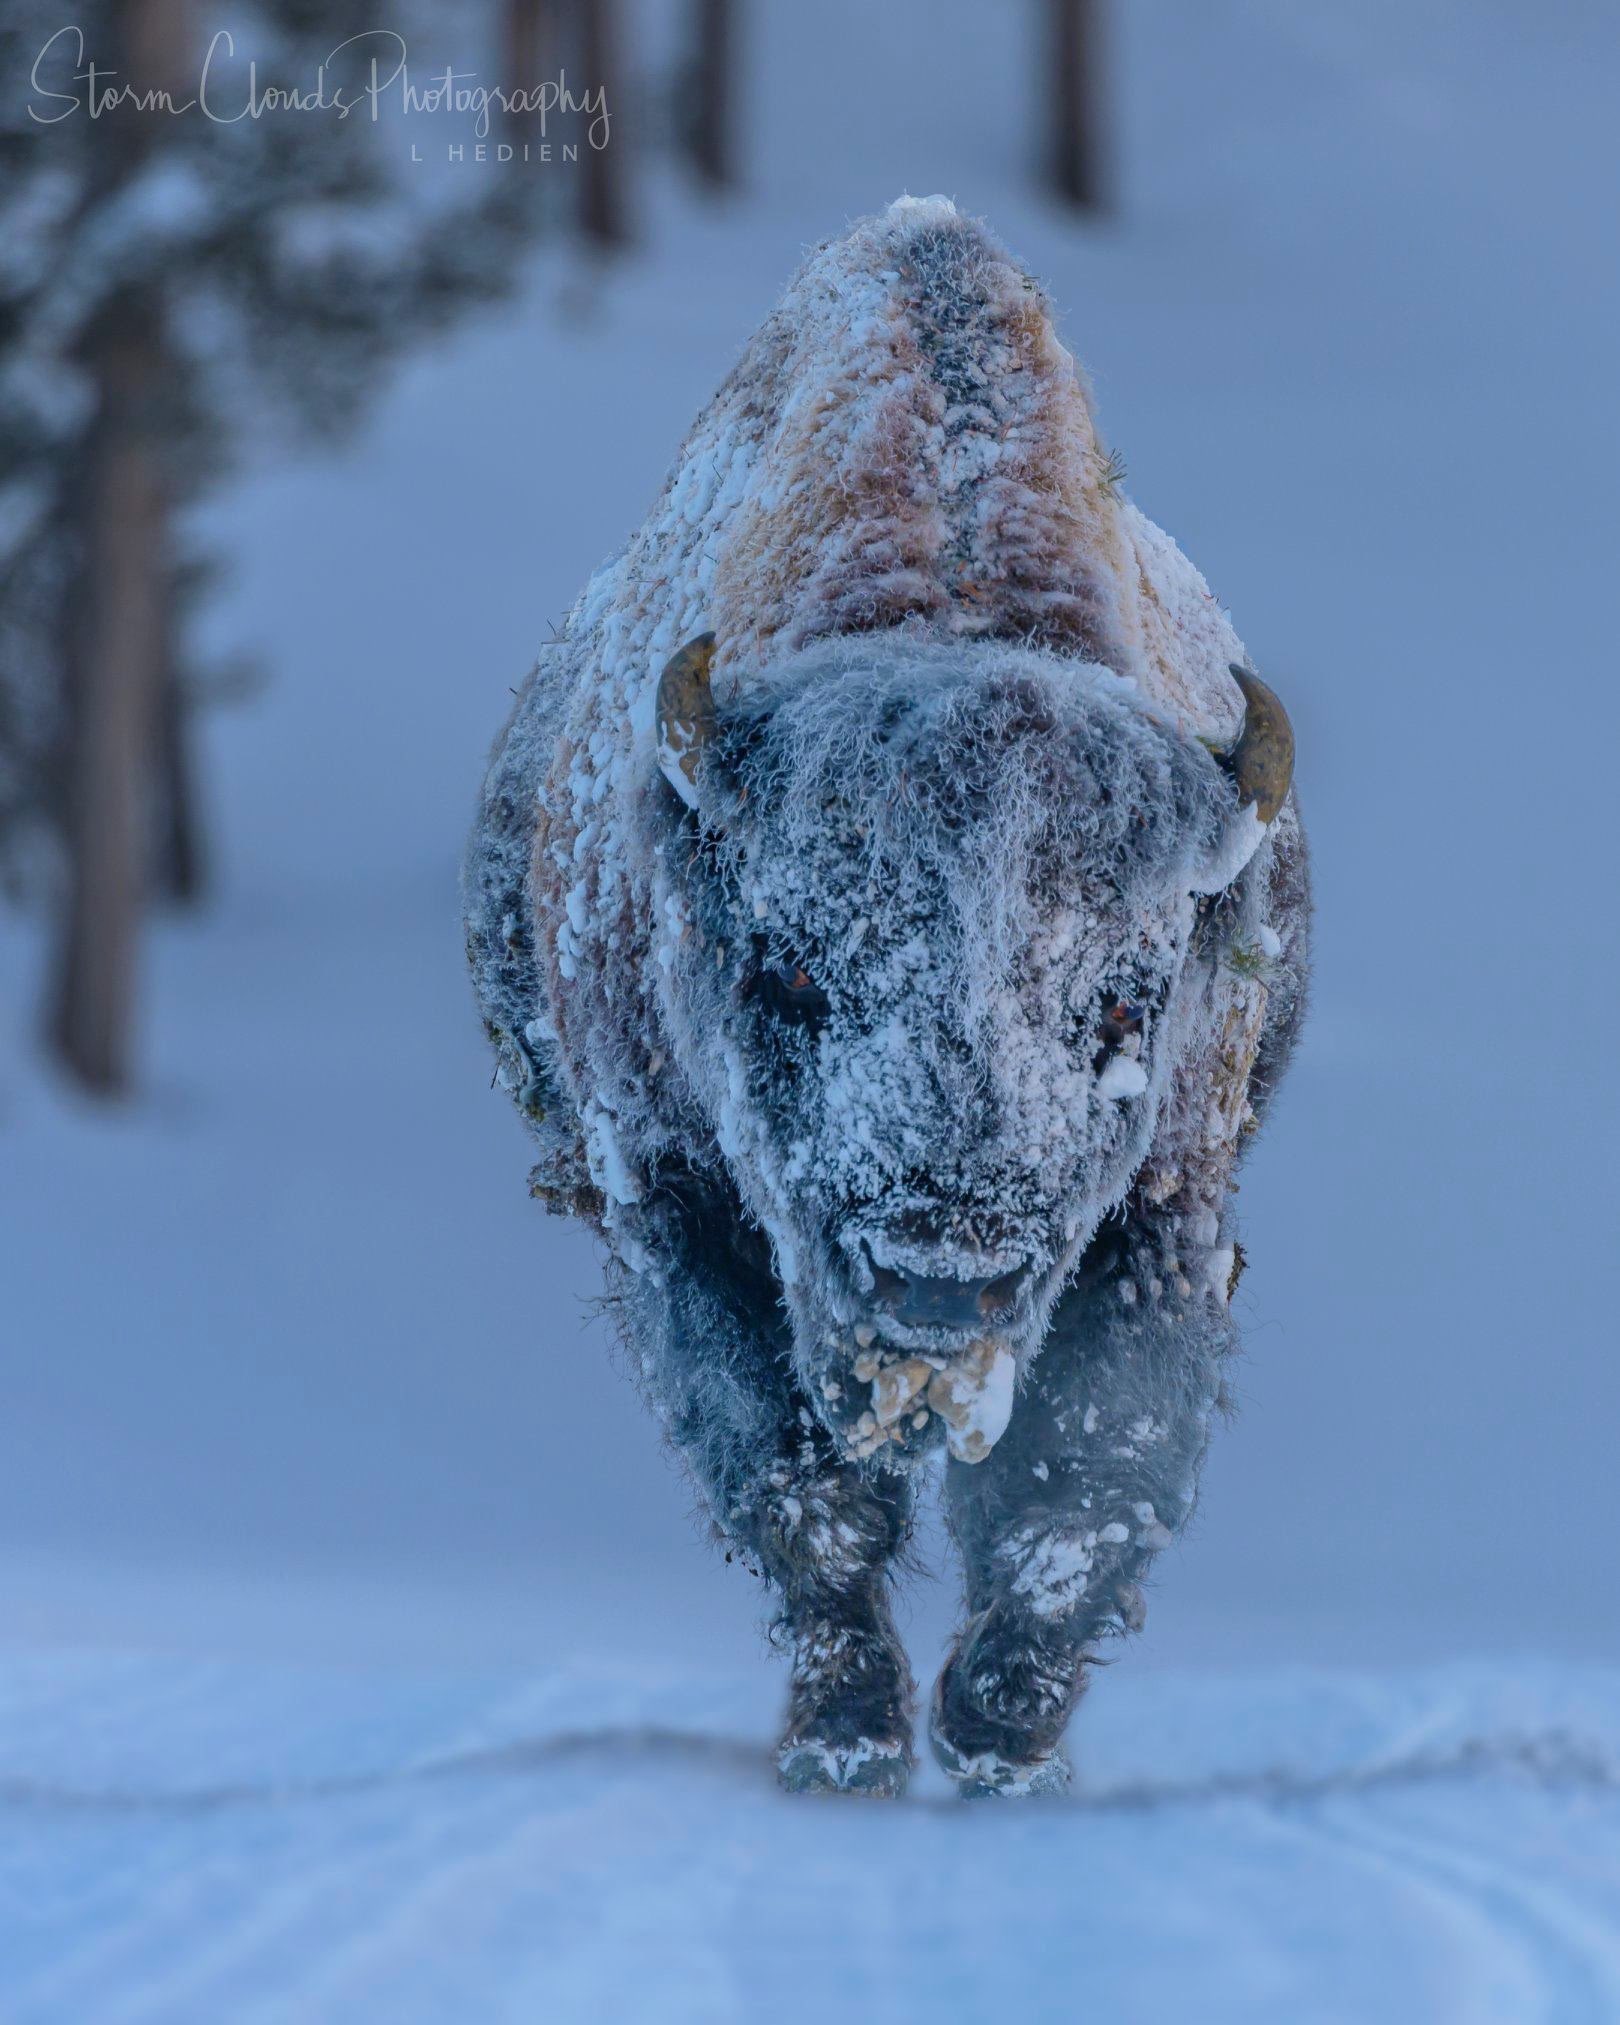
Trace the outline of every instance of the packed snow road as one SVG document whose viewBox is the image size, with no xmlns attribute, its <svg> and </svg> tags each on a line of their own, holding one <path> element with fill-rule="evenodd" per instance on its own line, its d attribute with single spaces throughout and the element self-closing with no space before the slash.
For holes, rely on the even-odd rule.
<svg viewBox="0 0 1620 2025">
<path fill-rule="evenodd" d="M 788 1800 L 773 1789 L 768 1748 L 770 1680 L 670 1679 L 654 1689 L 605 1675 L 532 1681 L 273 1672 L 236 1664 L 12 1656 L 0 1682 L 0 2014 L 12 2025 L 103 2025 L 103 2021 L 753 2020 L 842 2017 L 1300 2021 L 1407 2020 L 1607 2025 L 1620 2015 L 1620 1680 L 1610 1673 L 1443 1670 L 1397 1677 L 1148 1675 L 1094 1701 L 1076 1731 L 1083 1786 L 1070 1802 L 963 1806 L 924 1773 L 905 1803 Z"/>
</svg>

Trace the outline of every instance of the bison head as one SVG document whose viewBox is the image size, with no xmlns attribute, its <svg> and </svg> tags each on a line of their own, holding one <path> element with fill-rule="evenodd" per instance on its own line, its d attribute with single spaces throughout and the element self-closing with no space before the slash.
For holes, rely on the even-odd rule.
<svg viewBox="0 0 1620 2025">
<path fill-rule="evenodd" d="M 1123 1200 L 1147 1152 L 1198 999 L 1187 958 L 1200 900 L 1236 878 L 1287 791 L 1292 741 L 1277 699 L 1245 670 L 1246 729 L 1225 755 L 1154 716 L 1133 683 L 1103 669 L 996 642 L 951 645 L 892 636 L 821 643 L 715 697 L 707 635 L 673 658 L 658 691 L 661 824 L 661 989 L 672 1048 L 748 1209 L 770 1233 L 804 1385 L 849 1452 L 899 1462 L 944 1432 L 955 1454 L 977 1460 L 1005 1426 L 1017 1365 L 1037 1348 L 1055 1297 L 1104 1217 Z"/>
</svg>

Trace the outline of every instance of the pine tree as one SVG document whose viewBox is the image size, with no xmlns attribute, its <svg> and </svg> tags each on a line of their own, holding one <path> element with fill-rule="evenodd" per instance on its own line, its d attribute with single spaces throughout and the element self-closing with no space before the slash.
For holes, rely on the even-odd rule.
<svg viewBox="0 0 1620 2025">
<path fill-rule="evenodd" d="M 77 73 L 93 60 L 107 83 L 194 99 L 205 49 L 187 0 L 96 0 L 75 10 L 73 29 L 40 0 L 14 0 L 0 28 L 0 75 L 35 83 L 0 100 L 0 679 L 0 858 L 11 886 L 48 895 L 58 920 L 48 1039 L 70 1074 L 101 1093 L 128 1086 L 140 919 L 154 888 L 194 892 L 202 879 L 195 787 L 186 762 L 190 708 L 213 678 L 188 663 L 188 615 L 208 566 L 183 540 L 184 512 L 241 457 L 295 430 L 326 440 L 355 422 L 401 351 L 512 284 L 544 179 L 490 176 L 452 204 L 420 196 L 397 128 L 327 111 L 224 120 L 125 104 L 91 119 Z M 346 38 L 375 28 L 374 9 L 358 0 L 265 0 L 232 13 L 231 111 L 242 104 L 250 55 L 260 80 L 311 88 L 319 66 Z M 359 45 L 327 70 L 328 91 L 362 89 L 371 51 Z"/>
</svg>

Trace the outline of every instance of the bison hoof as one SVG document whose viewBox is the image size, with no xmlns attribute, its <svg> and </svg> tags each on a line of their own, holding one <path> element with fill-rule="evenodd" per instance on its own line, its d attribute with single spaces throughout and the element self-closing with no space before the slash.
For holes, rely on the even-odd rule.
<svg viewBox="0 0 1620 2025">
<path fill-rule="evenodd" d="M 778 1753 L 778 1778 L 784 1790 L 796 1793 L 845 1793 L 881 1798 L 899 1798 L 905 1793 L 910 1768 L 910 1751 L 903 1741 L 860 1739 L 848 1744 L 833 1744 L 813 1739 L 790 1738 L 783 1741 Z"/>
<path fill-rule="evenodd" d="M 1069 1708 L 1052 1706 L 1051 1694 L 1036 1694 L 1032 1681 L 1023 1679 L 1025 1720 L 1014 1719 L 1007 1709 L 987 1709 L 968 1692 L 960 1650 L 947 1664 L 936 1685 L 928 1730 L 934 1757 L 964 1798 L 1023 1798 L 1061 1794 L 1072 1778 L 1069 1761 L 1060 1744 Z M 1004 1663 L 993 1671 L 1003 1686 L 1028 1674 L 1029 1668 Z"/>
<path fill-rule="evenodd" d="M 1041 1797 L 1062 1794 L 1068 1789 L 1072 1775 L 1069 1760 L 1061 1747 L 1044 1754 L 1021 1762 L 989 1750 L 970 1755 L 963 1753 L 935 1732 L 930 1737 L 936 1761 L 952 1780 L 961 1799 Z"/>
</svg>

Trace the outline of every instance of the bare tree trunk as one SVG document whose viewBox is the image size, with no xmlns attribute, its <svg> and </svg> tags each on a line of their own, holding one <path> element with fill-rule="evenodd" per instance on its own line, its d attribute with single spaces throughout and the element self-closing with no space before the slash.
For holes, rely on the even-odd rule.
<svg viewBox="0 0 1620 2025">
<path fill-rule="evenodd" d="M 91 1090 L 112 1095 L 129 1087 L 137 949 L 150 845 L 150 771 L 155 709 L 165 661 L 164 586 L 167 580 L 162 478 L 148 420 L 161 362 L 150 319 L 132 306 L 118 313 L 96 347 L 94 362 L 100 409 L 88 443 L 84 487 L 81 598 L 68 670 L 69 730 L 67 801 L 69 883 L 59 941 L 49 1039 L 65 1067 Z"/>
<path fill-rule="evenodd" d="M 157 801 L 154 829 L 155 884 L 164 898 L 190 907 L 202 899 L 207 885 L 206 854 L 198 792 L 192 732 L 192 709 L 175 668 L 172 584 L 159 587 L 166 607 L 164 631 L 168 647 L 163 657 L 157 713 L 155 758 Z"/>
<path fill-rule="evenodd" d="M 501 82 L 513 88 L 529 89 L 543 80 L 552 23 L 549 0 L 506 0 L 503 18 L 504 65 Z"/>
<path fill-rule="evenodd" d="M 596 138 L 606 137 L 606 145 L 592 145 L 591 116 L 586 117 L 580 153 L 580 226 L 587 239 L 604 248 L 627 246 L 631 238 L 625 183 L 623 125 L 624 102 L 620 39 L 621 24 L 617 0 L 581 0 L 581 59 L 585 89 L 591 92 L 605 90 L 606 127 L 596 124 Z"/>
<path fill-rule="evenodd" d="M 1107 93 L 1105 69 L 1105 0 L 1043 0 L 1049 18 L 1040 56 L 1049 73 L 1040 90 L 1047 108 L 1046 178 L 1057 195 L 1067 203 L 1100 214 L 1113 207 L 1106 119 Z"/>
<path fill-rule="evenodd" d="M 556 63 L 557 25 L 553 0 L 505 0 L 502 24 L 503 46 L 502 83 L 510 88 L 531 91 L 543 83 Z M 507 138 L 515 142 L 541 138 L 539 111 L 515 111 L 507 116 Z"/>
<path fill-rule="evenodd" d="M 151 859 L 153 759 L 158 702 L 171 661 L 169 598 L 173 580 L 159 415 L 164 394 L 163 308 L 158 294 L 150 290 L 117 298 L 87 336 L 82 355 L 98 394 L 78 481 L 78 556 L 62 633 L 67 721 L 64 795 L 68 872 L 46 1025 L 48 1042 L 68 1072 L 97 1094 L 127 1090 L 131 1078 L 138 943 Z M 191 43 L 189 0 L 115 0 L 109 24 L 117 68 L 139 89 L 181 85 Z M 108 123 L 91 202 L 102 201 L 139 170 L 154 140 L 157 124 L 135 112 Z"/>
<path fill-rule="evenodd" d="M 694 167 L 702 180 L 716 190 L 734 189 L 738 180 L 736 143 L 733 125 L 736 105 L 736 12 L 734 0 L 693 0 L 691 41 L 686 86 L 691 101 L 676 110 Z"/>
</svg>

